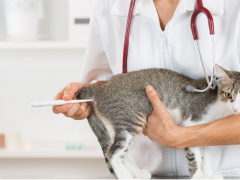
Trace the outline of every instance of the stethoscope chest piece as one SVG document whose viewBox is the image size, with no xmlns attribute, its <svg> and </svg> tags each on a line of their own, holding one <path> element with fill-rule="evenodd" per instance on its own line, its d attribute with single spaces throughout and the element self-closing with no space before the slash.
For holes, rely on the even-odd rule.
<svg viewBox="0 0 240 180">
<path fill-rule="evenodd" d="M 217 86 L 219 84 L 220 80 L 219 78 L 215 76 L 213 79 L 213 86 Z"/>
<path fill-rule="evenodd" d="M 217 87 L 220 81 L 220 79 L 219 78 L 215 76 L 213 79 L 212 84 L 213 85 L 209 87 L 212 89 L 215 89 L 216 85 Z M 197 89 L 194 87 L 189 85 L 186 87 L 186 91 L 190 93 L 192 93 L 196 92 Z"/>
</svg>

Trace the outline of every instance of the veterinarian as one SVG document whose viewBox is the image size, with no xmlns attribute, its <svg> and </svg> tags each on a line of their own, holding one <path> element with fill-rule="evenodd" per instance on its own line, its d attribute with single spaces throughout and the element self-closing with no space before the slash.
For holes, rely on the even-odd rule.
<svg viewBox="0 0 240 180">
<path fill-rule="evenodd" d="M 203 146 L 211 146 L 212 167 L 215 172 L 219 172 L 225 176 L 240 176 L 240 132 L 240 115 L 234 115 L 209 124 L 192 127 L 179 127 L 175 125 L 172 118 L 167 111 L 153 88 L 148 85 L 146 92 L 154 108 L 152 115 L 148 118 L 146 128 L 130 152 L 131 161 L 140 167 L 149 170 L 154 176 L 189 176 L 187 161 L 185 157 L 184 147 Z M 194 9 L 196 0 L 137 0 L 134 11 L 130 40 L 128 59 L 128 72 L 152 68 L 165 68 L 195 79 L 203 78 L 204 74 L 199 57 L 198 51 L 191 32 L 190 23 L 191 16 Z M 90 83 L 95 79 L 97 85 L 102 84 L 114 75 L 122 73 L 122 58 L 125 30 L 130 0 L 97 0 L 94 9 L 90 24 L 90 37 L 83 67 L 81 73 L 80 81 L 70 84 L 61 90 L 55 97 L 56 100 L 62 99 L 67 100 L 75 99 L 75 94 L 84 84 Z M 240 0 L 203 0 L 204 5 L 212 13 L 215 23 L 215 41 L 216 63 L 228 70 L 240 71 L 240 49 L 239 45 L 240 41 L 239 35 L 240 15 Z M 200 15 L 197 21 L 200 39 L 200 46 L 207 71 L 210 76 L 212 64 L 212 40 L 209 34 L 208 24 L 205 15 Z M 80 104 L 70 104 L 52 107 L 54 113 L 61 113 L 76 120 L 81 120 L 86 118 L 91 114 L 92 108 L 87 102 Z"/>
</svg>

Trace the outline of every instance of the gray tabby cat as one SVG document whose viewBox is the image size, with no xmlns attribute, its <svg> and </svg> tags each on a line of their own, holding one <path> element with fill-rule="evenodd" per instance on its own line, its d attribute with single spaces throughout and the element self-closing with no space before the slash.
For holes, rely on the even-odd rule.
<svg viewBox="0 0 240 180">
<path fill-rule="evenodd" d="M 152 85 L 156 90 L 161 100 L 173 118 L 176 125 L 183 126 L 192 126 L 212 122 L 233 114 L 239 114 L 240 97 L 239 93 L 240 87 L 240 73 L 226 70 L 216 65 L 216 69 L 217 75 L 220 80 L 219 86 L 204 93 L 187 93 L 186 86 L 191 85 L 199 89 L 204 89 L 206 86 L 206 79 L 194 80 L 171 71 L 163 69 L 154 69 L 144 70 L 117 75 L 113 77 L 103 85 L 97 86 L 87 85 L 78 91 L 77 99 L 94 99 L 93 106 L 93 111 L 88 121 L 102 148 L 105 159 L 109 169 L 118 179 L 131 179 L 135 178 L 146 179 L 151 179 L 151 174 L 146 170 L 141 170 L 133 165 L 127 160 L 126 156 L 130 147 L 141 133 L 146 124 L 146 119 L 152 113 L 153 108 L 146 94 L 145 89 L 148 85 Z M 212 170 L 208 151 L 206 147 L 202 148 L 186 148 L 186 154 L 189 164 L 189 171 L 193 179 L 200 178 L 222 178 L 221 174 L 214 174 Z"/>
</svg>

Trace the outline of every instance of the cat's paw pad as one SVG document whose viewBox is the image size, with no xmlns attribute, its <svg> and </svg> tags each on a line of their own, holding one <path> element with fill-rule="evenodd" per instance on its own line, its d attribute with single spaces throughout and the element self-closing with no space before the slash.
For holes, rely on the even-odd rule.
<svg viewBox="0 0 240 180">
<path fill-rule="evenodd" d="M 210 178 L 213 179 L 224 179 L 224 177 L 219 173 L 215 173 L 211 175 Z"/>
<path fill-rule="evenodd" d="M 137 179 L 151 179 L 151 173 L 147 170 L 144 169 L 140 171 L 138 176 Z"/>
</svg>

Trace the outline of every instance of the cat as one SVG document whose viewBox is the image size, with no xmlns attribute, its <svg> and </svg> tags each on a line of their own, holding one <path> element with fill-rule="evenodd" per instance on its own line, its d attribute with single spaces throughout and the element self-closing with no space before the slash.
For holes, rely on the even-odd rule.
<svg viewBox="0 0 240 180">
<path fill-rule="evenodd" d="M 188 85 L 192 85 L 198 89 L 204 89 L 207 85 L 206 78 L 195 80 L 166 69 L 150 69 L 131 72 L 114 76 L 107 82 L 99 86 L 87 85 L 81 88 L 77 94 L 77 99 L 95 99 L 92 103 L 93 111 L 89 117 L 88 121 L 100 144 L 104 154 L 106 162 L 111 173 L 119 179 L 131 179 L 135 178 L 142 179 L 151 179 L 151 174 L 146 170 L 141 170 L 137 167 L 133 166 L 126 158 L 129 148 L 133 145 L 135 140 L 141 133 L 146 124 L 146 120 L 153 110 L 152 105 L 148 99 L 145 90 L 148 85 L 152 85 L 156 90 L 161 100 L 173 118 L 176 125 L 181 126 L 192 126 L 212 122 L 221 119 L 230 115 L 240 113 L 240 97 L 239 93 L 240 87 L 240 72 L 228 71 L 216 64 L 216 74 L 220 81 L 218 86 L 203 93 L 190 93 L 185 90 Z M 192 179 L 207 178 L 218 179 L 223 177 L 219 174 L 214 174 L 211 168 L 211 163 L 207 147 L 185 148 L 186 156 L 189 163 L 189 171 Z"/>
</svg>

